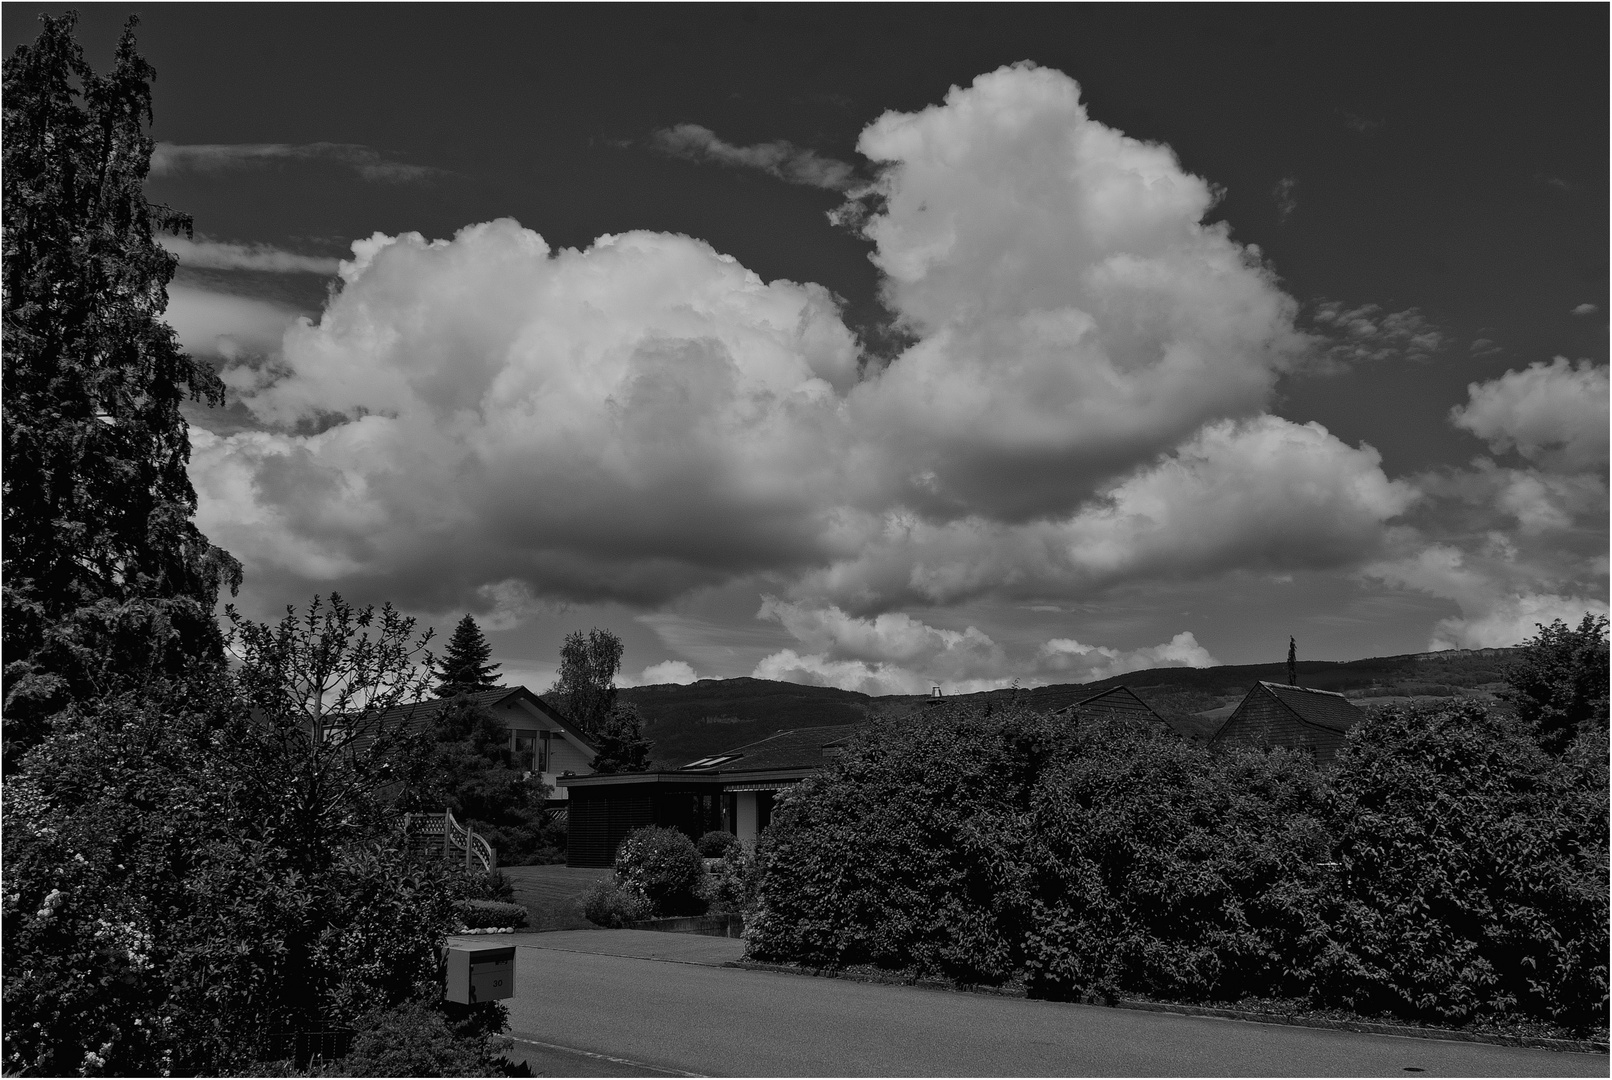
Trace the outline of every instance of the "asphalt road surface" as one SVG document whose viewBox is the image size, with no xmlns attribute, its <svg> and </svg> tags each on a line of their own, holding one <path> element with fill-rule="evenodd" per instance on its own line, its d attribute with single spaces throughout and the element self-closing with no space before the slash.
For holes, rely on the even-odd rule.
<svg viewBox="0 0 1612 1080">
<path fill-rule="evenodd" d="M 551 1075 L 930 1076 L 1608 1076 L 1607 1055 L 1563 1053 L 1450 1041 L 1394 1037 L 862 983 L 720 967 L 743 949 L 737 940 L 640 931 L 567 931 L 471 940 L 519 944 L 510 1033 L 533 1070 Z"/>
</svg>

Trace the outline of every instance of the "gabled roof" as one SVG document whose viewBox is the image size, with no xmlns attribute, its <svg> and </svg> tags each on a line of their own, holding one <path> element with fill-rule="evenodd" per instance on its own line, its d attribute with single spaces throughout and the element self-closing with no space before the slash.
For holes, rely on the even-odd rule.
<svg viewBox="0 0 1612 1080">
<path fill-rule="evenodd" d="M 1129 715 L 1136 719 L 1154 722 L 1164 722 L 1164 718 L 1155 711 L 1128 686 L 1120 685 L 1083 699 L 1057 710 L 1058 715 L 1088 711 L 1104 712 Z"/>
<path fill-rule="evenodd" d="M 1346 699 L 1342 694 L 1298 686 L 1261 681 L 1250 693 L 1263 691 L 1271 695 L 1303 721 L 1341 733 L 1347 732 L 1365 716 L 1364 712 Z"/>
<path fill-rule="evenodd" d="M 710 773 L 719 772 L 723 774 L 769 770 L 820 768 L 828 761 L 833 747 L 842 743 L 862 725 L 852 724 L 786 730 L 764 739 L 694 761 L 680 768 L 678 772 Z"/>
<path fill-rule="evenodd" d="M 587 735 L 555 709 L 523 686 L 493 688 L 464 695 L 474 706 L 485 708 L 522 702 L 536 709 L 568 735 L 588 750 L 596 754 L 599 749 Z M 432 724 L 438 714 L 455 699 L 449 698 L 432 698 L 393 707 L 379 717 L 381 730 L 398 727 L 409 732 L 424 730 Z"/>
</svg>

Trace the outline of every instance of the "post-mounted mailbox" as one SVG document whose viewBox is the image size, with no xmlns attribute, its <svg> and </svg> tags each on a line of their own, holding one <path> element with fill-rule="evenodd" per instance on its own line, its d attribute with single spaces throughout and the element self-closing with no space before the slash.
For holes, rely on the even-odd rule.
<svg viewBox="0 0 1612 1080">
<path fill-rule="evenodd" d="M 452 945 L 446 949 L 445 999 L 464 1004 L 495 1000 L 512 997 L 514 993 L 515 961 L 516 948 L 511 946 Z"/>
</svg>

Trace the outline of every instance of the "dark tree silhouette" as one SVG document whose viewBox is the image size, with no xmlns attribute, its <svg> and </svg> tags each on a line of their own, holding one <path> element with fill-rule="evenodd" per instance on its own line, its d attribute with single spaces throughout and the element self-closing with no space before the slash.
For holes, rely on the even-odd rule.
<svg viewBox="0 0 1612 1080">
<path fill-rule="evenodd" d="M 1506 673 L 1507 688 L 1500 695 L 1516 709 L 1519 717 L 1533 726 L 1543 746 L 1554 753 L 1563 749 L 1581 729 L 1591 722 L 1607 725 L 1609 668 L 1608 617 L 1586 613 L 1576 629 L 1556 619 L 1550 626 L 1538 625 L 1538 634 L 1521 644 L 1520 655 Z"/>
<path fill-rule="evenodd" d="M 599 749 L 591 764 L 594 773 L 611 773 L 644 772 L 648 767 L 651 743 L 643 737 L 643 721 L 637 707 L 630 703 L 616 705 L 594 736 Z"/>
<path fill-rule="evenodd" d="M 459 622 L 447 644 L 442 658 L 437 662 L 435 672 L 437 680 L 435 695 L 444 698 L 497 687 L 499 683 L 496 674 L 500 665 L 490 662 L 491 652 L 490 647 L 473 616 L 466 614 Z"/>
<path fill-rule="evenodd" d="M 192 524 L 196 496 L 185 471 L 191 446 L 180 405 L 187 396 L 221 404 L 224 389 L 213 371 L 182 352 L 171 328 L 161 321 L 176 260 L 157 243 L 158 232 L 189 233 L 190 218 L 146 201 L 143 188 L 154 143 L 148 135 L 153 70 L 137 52 L 130 18 L 108 75 L 93 71 L 74 37 L 76 15 L 44 16 L 38 40 L 17 47 L 4 62 L 3 259 L 3 629 L 6 762 L 43 736 L 51 716 L 72 700 L 104 692 L 121 680 L 176 674 L 194 662 L 217 663 L 223 651 L 214 611 L 220 584 L 239 585 L 240 567 Z"/>
<path fill-rule="evenodd" d="M 1289 648 L 1287 658 L 1287 665 L 1288 685 L 1297 685 L 1297 674 L 1296 667 L 1297 663 L 1296 650 L 1296 640 L 1290 636 Z"/>
</svg>

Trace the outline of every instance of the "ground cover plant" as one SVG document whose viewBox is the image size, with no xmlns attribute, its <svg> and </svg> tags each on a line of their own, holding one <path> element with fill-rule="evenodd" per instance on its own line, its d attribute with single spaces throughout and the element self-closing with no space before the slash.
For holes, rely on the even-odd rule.
<svg viewBox="0 0 1612 1080">
<path fill-rule="evenodd" d="M 1307 755 L 1275 749 L 1218 754 L 1126 721 L 1070 721 L 1021 709 L 935 708 L 871 725 L 823 772 L 781 797 L 759 853 L 761 882 L 747 925 L 751 958 L 833 968 L 865 966 L 961 983 L 1022 985 L 1034 996 L 1077 1000 L 1132 995 L 1183 1001 L 1280 1000 L 1301 1007 L 1454 1025 L 1543 1025 L 1560 1034 L 1605 1030 L 1607 1002 L 1607 739 L 1604 707 L 1580 711 L 1567 730 L 1543 707 L 1535 717 L 1460 701 L 1382 709 L 1353 731 L 1336 762 L 1322 770 Z M 1593 640 L 1563 644 L 1560 632 L 1544 627 L 1524 656 L 1594 654 Z M 1583 699 L 1577 663 L 1552 691 L 1569 703 Z M 1604 630 L 1587 624 L 1580 636 L 1602 641 Z"/>
</svg>

